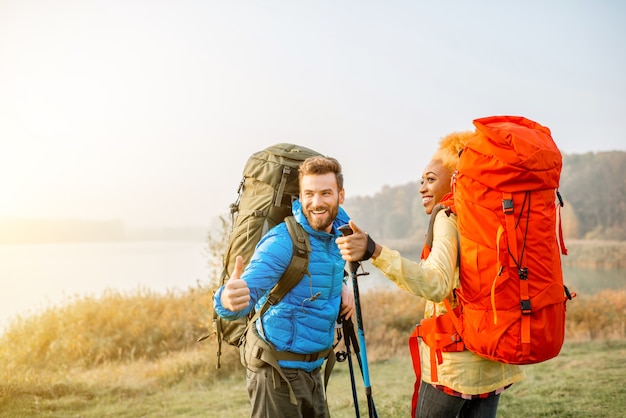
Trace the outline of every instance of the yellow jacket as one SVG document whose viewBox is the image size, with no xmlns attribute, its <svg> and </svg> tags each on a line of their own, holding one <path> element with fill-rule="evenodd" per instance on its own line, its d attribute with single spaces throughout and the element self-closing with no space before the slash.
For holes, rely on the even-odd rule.
<svg viewBox="0 0 626 418">
<path fill-rule="evenodd" d="M 399 287 L 427 300 L 424 318 L 430 318 L 435 311 L 439 316 L 447 311 L 443 299 L 448 298 L 452 303 L 452 290 L 458 286 L 459 276 L 457 259 L 458 255 L 458 240 L 456 215 L 448 215 L 443 211 L 438 211 L 433 228 L 434 237 L 431 252 L 427 259 L 415 262 L 402 258 L 399 252 L 383 246 L 382 253 L 371 263 Z M 476 395 L 488 393 L 524 379 L 525 374 L 519 366 L 495 362 L 478 356 L 467 350 L 460 352 L 442 352 L 443 362 L 437 367 L 438 382 L 431 381 L 430 348 L 420 339 L 419 345 L 420 351 L 422 380 L 428 383 L 442 385 L 466 395 Z"/>
</svg>

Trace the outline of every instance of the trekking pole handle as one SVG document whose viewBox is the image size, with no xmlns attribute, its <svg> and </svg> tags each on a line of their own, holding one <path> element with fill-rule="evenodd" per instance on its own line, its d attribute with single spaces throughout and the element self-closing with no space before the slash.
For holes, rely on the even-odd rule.
<svg viewBox="0 0 626 418">
<path fill-rule="evenodd" d="M 353 231 L 349 224 L 345 224 L 343 225 L 338 227 L 338 230 L 341 232 L 343 236 L 348 236 L 353 234 Z"/>
<path fill-rule="evenodd" d="M 348 236 L 353 234 L 353 231 L 349 224 L 345 224 L 339 227 L 338 226 L 338 230 L 342 233 L 343 236 Z M 349 264 L 351 273 L 356 273 L 360 265 L 360 262 L 356 261 L 350 261 Z"/>
</svg>

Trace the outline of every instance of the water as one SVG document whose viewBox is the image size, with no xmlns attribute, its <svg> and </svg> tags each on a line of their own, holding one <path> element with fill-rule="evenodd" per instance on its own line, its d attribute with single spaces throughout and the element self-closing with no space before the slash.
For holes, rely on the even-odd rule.
<svg viewBox="0 0 626 418">
<path fill-rule="evenodd" d="M 196 285 L 199 280 L 206 284 L 208 280 L 208 257 L 206 253 L 206 243 L 200 242 L 116 242 L 112 243 L 78 243 L 11 245 L 0 245 L 0 331 L 5 328 L 11 317 L 38 312 L 49 306 L 60 304 L 75 296 L 88 295 L 100 296 L 105 289 L 133 292 L 143 288 L 159 292 L 183 290 Z"/>
<path fill-rule="evenodd" d="M 580 295 L 586 294 L 591 295 L 605 289 L 626 289 L 626 270 L 622 269 L 606 269 L 602 270 L 594 269 L 584 269 L 569 267 L 565 266 L 563 270 L 564 283 L 570 291 L 575 292 Z M 382 287 L 387 288 L 393 288 L 396 286 L 388 280 L 375 268 L 369 265 L 364 264 L 364 268 L 370 273 L 368 276 L 361 278 L 359 288 L 369 289 Z"/>
<path fill-rule="evenodd" d="M 65 303 L 74 296 L 87 295 L 101 295 L 106 288 L 124 291 L 147 289 L 159 292 L 171 290 L 183 290 L 196 285 L 199 281 L 206 285 L 209 281 L 208 257 L 205 242 L 122 242 L 118 243 L 80 243 L 13 245 L 0 245 L 0 331 L 5 328 L 11 318 L 17 315 L 26 316 L 50 306 Z M 570 289 L 580 294 L 592 294 L 603 289 L 620 289 L 626 287 L 626 270 L 600 270 L 564 268 L 564 282 Z M 396 289 L 395 285 L 385 278 L 368 262 L 363 262 L 363 268 L 371 274 L 358 278 L 361 293 L 381 288 Z"/>
</svg>

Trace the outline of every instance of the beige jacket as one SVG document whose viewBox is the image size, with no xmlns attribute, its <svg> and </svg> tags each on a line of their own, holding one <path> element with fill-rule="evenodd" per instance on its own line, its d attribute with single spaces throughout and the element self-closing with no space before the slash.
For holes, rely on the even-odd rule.
<svg viewBox="0 0 626 418">
<path fill-rule="evenodd" d="M 372 260 L 372 264 L 377 268 L 399 287 L 426 299 L 425 318 L 431 317 L 435 309 L 438 316 L 447 311 L 443 302 L 444 298 L 451 298 L 452 290 L 458 286 L 459 274 L 457 265 L 458 249 L 457 221 L 455 215 L 448 216 L 444 211 L 438 211 L 433 228 L 434 237 L 431 252 L 427 259 L 415 262 L 402 258 L 399 252 L 385 247 L 377 258 Z M 445 386 L 466 395 L 475 395 L 488 393 L 524 379 L 525 374 L 519 366 L 500 363 L 482 358 L 469 351 L 442 353 L 443 362 L 438 367 L 438 382 L 431 382 L 430 349 L 420 338 L 420 351 L 422 379 L 426 382 Z"/>
</svg>

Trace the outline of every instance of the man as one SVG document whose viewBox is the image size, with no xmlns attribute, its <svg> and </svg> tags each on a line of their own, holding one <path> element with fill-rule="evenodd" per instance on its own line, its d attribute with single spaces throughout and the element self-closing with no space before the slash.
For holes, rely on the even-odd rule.
<svg viewBox="0 0 626 418">
<path fill-rule="evenodd" d="M 328 157 L 311 157 L 303 162 L 299 170 L 300 198 L 293 203 L 292 211 L 296 220 L 308 233 L 312 251 L 310 255 L 307 275 L 277 304 L 270 307 L 248 332 L 248 336 L 262 339 L 277 351 L 295 354 L 288 360 L 278 359 L 278 369 L 267 363 L 247 368 L 247 385 L 254 418 L 299 417 L 330 417 L 320 368 L 324 360 L 318 353 L 329 353 L 333 345 L 335 324 L 340 313 L 348 318 L 354 313 L 354 296 L 343 283 L 345 262 L 334 242 L 341 234 L 337 228 L 350 220 L 340 205 L 344 200 L 343 177 L 340 165 L 336 159 Z M 232 277 L 214 295 L 214 309 L 223 319 L 236 319 L 248 314 L 253 307 L 260 308 L 265 301 L 267 294 L 285 271 L 291 259 L 293 247 L 285 222 L 267 232 L 258 244 L 248 266 L 244 269 L 242 258 L 238 257 Z"/>
</svg>

